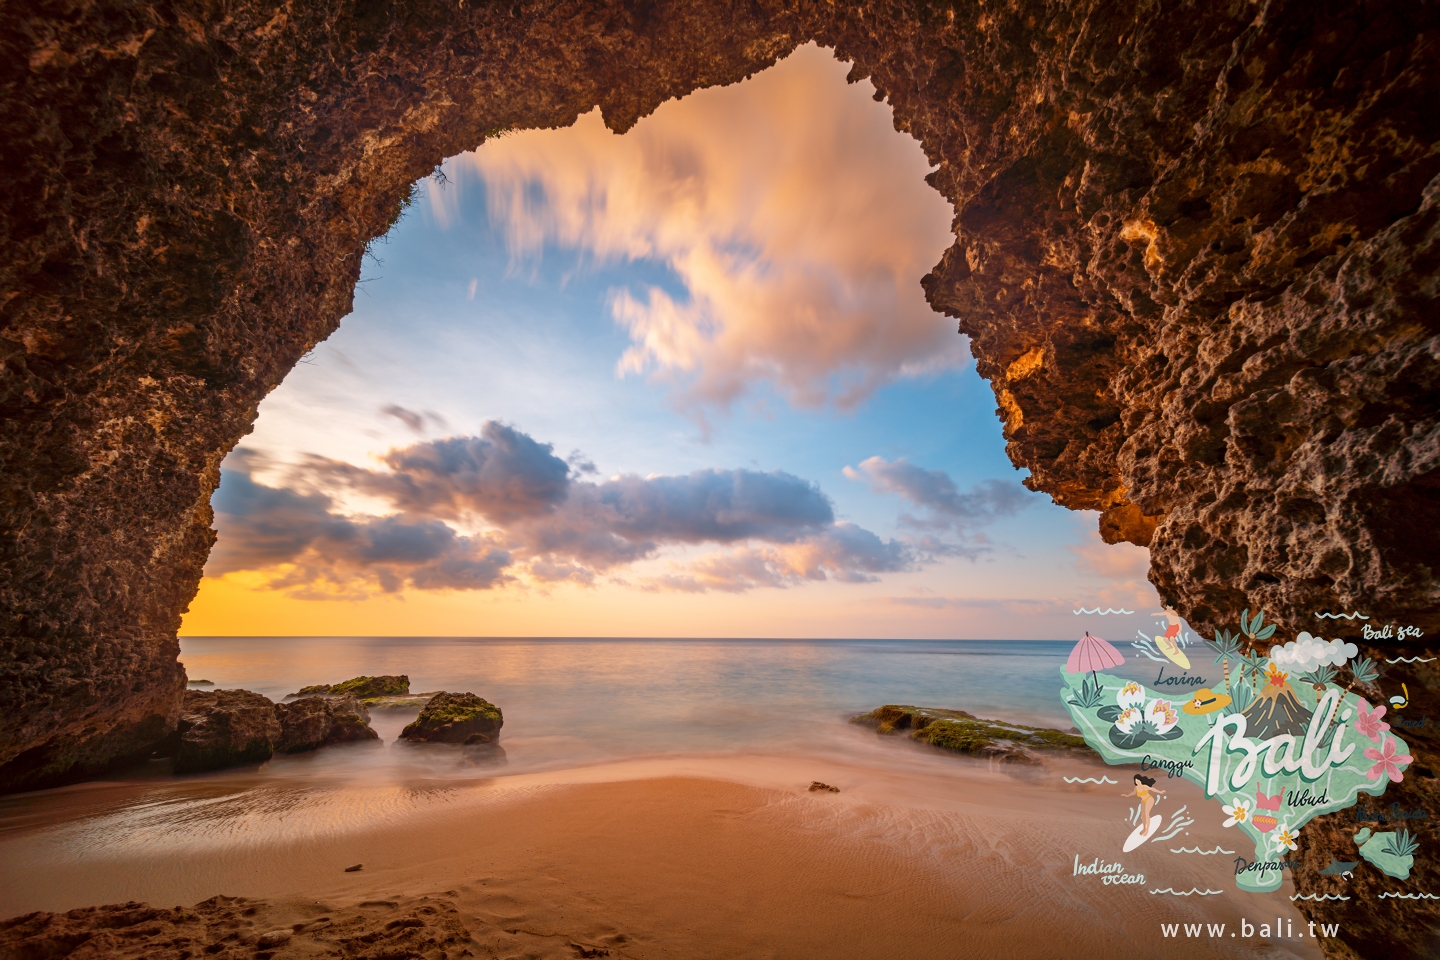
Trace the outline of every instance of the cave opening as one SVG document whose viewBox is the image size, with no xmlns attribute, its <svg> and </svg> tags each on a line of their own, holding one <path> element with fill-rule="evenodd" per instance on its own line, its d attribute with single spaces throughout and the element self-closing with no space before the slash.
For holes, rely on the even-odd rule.
<svg viewBox="0 0 1440 960">
<path fill-rule="evenodd" d="M 63 11 L 13 3 L 0 12 L 4 190 L 0 350 L 0 616 L 0 789 L 14 792 L 82 779 L 146 755 L 174 729 L 185 685 L 176 636 L 213 544 L 211 501 L 225 456 L 250 432 L 262 400 L 350 313 L 364 253 L 435 165 L 505 130 L 566 126 L 598 107 L 611 130 L 628 131 L 670 98 L 743 80 L 811 40 L 834 50 L 888 99 L 897 126 L 921 143 L 934 189 L 958 212 L 948 244 L 921 283 L 929 306 L 965 331 L 1000 414 L 1006 456 L 1064 508 L 1097 512 L 1104 541 L 1149 546 L 1149 578 L 1162 598 L 1205 636 L 1260 608 L 1288 632 L 1315 624 L 1317 613 L 1370 609 L 1425 636 L 1402 651 L 1391 638 L 1373 641 L 1414 693 L 1428 686 L 1414 655 L 1440 631 L 1440 587 L 1426 552 L 1415 557 L 1415 508 L 1434 487 L 1440 399 L 1434 284 L 1440 197 L 1433 102 L 1440 81 L 1435 4 L 884 4 L 476 4 L 434 0 L 405 4 L 93 4 Z M 1414 957 L 1434 953 L 1375 900 L 1347 905 L 1347 944 L 1407 939 Z M 464 558 L 474 578 L 507 566 L 488 553 Z M 1409 777 L 1407 803 L 1433 806 L 1433 789 Z M 498 503 L 524 519 L 533 502 Z"/>
<path fill-rule="evenodd" d="M 419 180 L 389 231 L 370 244 L 351 314 L 262 402 L 254 430 L 226 459 L 213 505 L 218 536 L 181 638 L 233 635 L 679 635 L 696 629 L 724 636 L 1064 636 L 1073 606 L 1156 609 L 1144 549 L 1102 544 L 1092 515 L 1078 517 L 1021 487 L 985 386 L 952 322 L 926 303 L 920 281 L 952 242 L 953 207 L 924 180 L 936 169 L 869 80 L 846 81 L 853 65 L 810 43 L 749 79 L 670 100 L 622 135 L 607 129 L 598 107 L 562 129 L 502 132 Z"/>
</svg>

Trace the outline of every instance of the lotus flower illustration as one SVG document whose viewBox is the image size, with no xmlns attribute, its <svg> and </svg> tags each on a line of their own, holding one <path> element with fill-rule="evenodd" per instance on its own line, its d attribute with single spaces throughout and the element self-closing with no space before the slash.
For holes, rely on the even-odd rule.
<svg viewBox="0 0 1440 960">
<path fill-rule="evenodd" d="M 1146 699 L 1145 689 L 1136 681 L 1129 681 L 1122 687 L 1117 695 L 1117 704 L 1123 709 L 1142 706 Z"/>
<path fill-rule="evenodd" d="M 1151 740 L 1173 740 L 1184 734 L 1178 725 L 1179 715 L 1170 701 L 1157 698 L 1147 699 L 1144 687 L 1132 681 L 1125 684 L 1117 694 L 1117 704 L 1103 708 L 1096 714 L 1100 719 L 1113 721 L 1114 725 L 1109 732 L 1111 742 L 1122 749 L 1136 749 Z"/>
<path fill-rule="evenodd" d="M 1115 722 L 1115 726 L 1127 735 L 1133 733 L 1143 720 L 1144 716 L 1143 712 L 1136 707 L 1127 707 L 1121 711 Z"/>
<path fill-rule="evenodd" d="M 1157 736 L 1162 736 L 1174 728 L 1178 721 L 1178 714 L 1173 707 L 1170 701 L 1155 699 L 1147 704 L 1145 712 L 1146 719 L 1155 726 Z"/>
</svg>

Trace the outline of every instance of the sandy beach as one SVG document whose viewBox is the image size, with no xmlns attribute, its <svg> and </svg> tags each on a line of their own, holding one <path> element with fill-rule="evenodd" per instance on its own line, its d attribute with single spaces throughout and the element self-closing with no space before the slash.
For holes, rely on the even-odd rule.
<svg viewBox="0 0 1440 960">
<path fill-rule="evenodd" d="M 1314 940 L 1165 939 L 1161 923 L 1273 923 L 1278 915 L 1305 929 L 1284 888 L 1272 896 L 1236 898 L 1197 891 L 1233 891 L 1232 858 L 1170 851 L 1210 849 L 1227 840 L 1222 829 L 1193 826 L 1180 838 L 1120 856 L 1122 787 L 1065 783 L 1064 774 L 1104 775 L 1103 768 L 1083 764 L 1022 776 L 957 759 L 944 777 L 778 756 L 639 761 L 454 785 L 410 785 L 423 799 L 351 829 L 340 810 L 393 803 L 385 791 L 347 787 L 354 795 L 330 808 L 287 816 L 284 801 L 234 817 L 213 816 L 228 791 L 221 791 L 205 818 L 106 834 L 104 822 L 66 823 L 65 796 L 57 796 L 53 824 L 12 827 L 0 843 L 0 912 L 6 916 L 139 900 L 164 912 L 135 914 L 75 955 L 177 957 L 213 943 L 216 956 L 425 956 L 576 957 L 697 958 L 774 957 L 1099 957 L 1163 947 L 1172 956 L 1319 956 Z M 11 921 L 0 944 L 39 938 L 97 922 L 92 916 Z M 1145 882 L 1121 886 L 1073 870 L 1095 858 L 1119 862 Z M 132 786 L 110 783 L 67 795 L 77 811 L 116 801 Z M 840 786 L 841 793 L 807 791 L 814 778 Z"/>
</svg>

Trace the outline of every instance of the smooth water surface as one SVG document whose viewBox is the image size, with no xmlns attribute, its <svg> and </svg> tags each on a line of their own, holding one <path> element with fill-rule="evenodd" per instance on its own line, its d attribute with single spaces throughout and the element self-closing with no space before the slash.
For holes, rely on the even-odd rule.
<svg viewBox="0 0 1440 960">
<path fill-rule="evenodd" d="M 605 760 L 641 755 L 766 749 L 797 745 L 806 736 L 887 702 L 963 708 L 978 715 L 1048 726 L 1070 726 L 1058 697 L 1056 676 L 1072 645 L 1068 642 L 977 641 L 614 640 L 422 638 L 184 638 L 181 657 L 191 678 L 257 691 L 277 700 L 307 684 L 332 683 L 357 675 L 406 674 L 413 692 L 469 690 L 501 706 L 506 720 L 501 737 L 512 766 Z M 392 718 L 376 714 L 376 727 L 388 741 L 398 733 Z"/>
<path fill-rule="evenodd" d="M 860 766 L 882 780 L 891 774 L 949 778 L 965 775 L 966 761 L 846 722 L 848 717 L 889 702 L 956 707 L 983 717 L 1069 728 L 1056 691 L 1071 642 L 955 641 L 564 640 L 433 638 L 184 638 L 181 657 L 191 678 L 281 698 L 305 685 L 379 674 L 407 674 L 413 691 L 472 691 L 502 706 L 502 758 L 454 746 L 395 742 L 416 711 L 372 711 L 372 724 L 383 740 L 276 758 L 262 765 L 175 778 L 163 760 L 87 784 L 0 799 L 0 862 L 36 865 L 144 855 L 176 847 L 197 851 L 240 850 L 407 822 L 500 789 L 523 789 L 538 777 L 574 779 L 628 768 L 633 776 L 671 775 L 693 761 L 725 777 L 807 781 L 820 770 Z"/>
</svg>

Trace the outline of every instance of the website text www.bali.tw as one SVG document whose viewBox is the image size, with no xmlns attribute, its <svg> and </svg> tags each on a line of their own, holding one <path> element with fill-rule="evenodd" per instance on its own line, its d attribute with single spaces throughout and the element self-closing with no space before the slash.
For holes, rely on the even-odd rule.
<svg viewBox="0 0 1440 960">
<path fill-rule="evenodd" d="M 1327 924 L 1310 921 L 1296 930 L 1292 922 L 1277 917 L 1273 925 L 1267 922 L 1257 924 L 1242 918 L 1238 929 L 1224 924 L 1198 923 L 1160 923 L 1162 934 L 1165 938 L 1218 938 L 1227 937 L 1278 939 L 1331 938 L 1339 936 L 1340 924 Z"/>
</svg>

